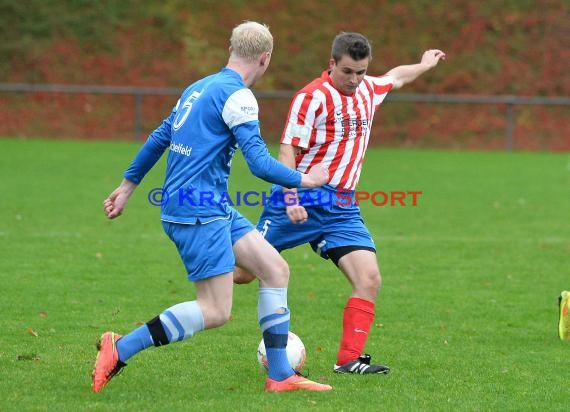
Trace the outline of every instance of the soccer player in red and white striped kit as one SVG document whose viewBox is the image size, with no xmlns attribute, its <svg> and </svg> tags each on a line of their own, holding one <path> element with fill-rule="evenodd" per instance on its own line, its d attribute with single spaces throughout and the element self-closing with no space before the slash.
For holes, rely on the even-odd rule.
<svg viewBox="0 0 570 412">
<path fill-rule="evenodd" d="M 354 197 L 370 135 L 374 114 L 389 92 L 413 81 L 445 59 L 445 53 L 434 48 L 424 52 L 419 63 L 397 66 L 380 77 L 366 74 L 373 53 L 368 39 L 360 33 L 340 32 L 333 41 L 329 69 L 294 95 L 281 139 L 279 158 L 286 165 L 305 173 L 317 164 L 327 165 L 331 179 L 329 184 L 315 189 L 294 189 L 273 185 L 271 200 L 265 204 L 256 227 L 279 252 L 308 242 L 315 252 L 334 263 L 350 282 L 352 289 L 344 310 L 341 342 L 333 372 L 363 374 L 385 374 L 391 370 L 388 366 L 371 363 L 371 356 L 363 352 L 375 314 L 375 302 L 381 286 L 381 278 L 374 241 L 364 223 Z M 251 282 L 255 276 L 236 267 L 234 282 L 239 284 Z M 346 201 L 348 195 L 353 199 L 352 203 Z"/>
</svg>

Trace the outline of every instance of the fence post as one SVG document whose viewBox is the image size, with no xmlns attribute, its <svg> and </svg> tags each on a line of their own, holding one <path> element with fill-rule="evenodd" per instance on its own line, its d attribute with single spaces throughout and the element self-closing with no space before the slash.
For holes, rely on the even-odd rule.
<svg viewBox="0 0 570 412">
<path fill-rule="evenodd" d="M 135 92 L 135 114 L 134 135 L 135 141 L 140 141 L 142 134 L 142 108 L 143 94 L 139 92 Z"/>
<path fill-rule="evenodd" d="M 514 143 L 513 139 L 514 127 L 514 98 L 509 97 L 506 104 L 507 108 L 506 115 L 507 119 L 506 130 L 506 141 L 505 145 L 506 150 L 511 151 L 513 150 Z"/>
</svg>

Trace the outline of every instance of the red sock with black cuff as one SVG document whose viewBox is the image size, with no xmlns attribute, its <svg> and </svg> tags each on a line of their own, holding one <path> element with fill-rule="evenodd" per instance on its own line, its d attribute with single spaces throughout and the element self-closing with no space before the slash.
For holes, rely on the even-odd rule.
<svg viewBox="0 0 570 412">
<path fill-rule="evenodd" d="M 343 332 L 340 344 L 340 348 L 337 357 L 337 365 L 342 365 L 358 358 L 363 352 L 374 317 L 374 310 L 375 306 L 374 302 L 358 298 L 350 298 L 344 310 L 343 319 Z"/>
</svg>

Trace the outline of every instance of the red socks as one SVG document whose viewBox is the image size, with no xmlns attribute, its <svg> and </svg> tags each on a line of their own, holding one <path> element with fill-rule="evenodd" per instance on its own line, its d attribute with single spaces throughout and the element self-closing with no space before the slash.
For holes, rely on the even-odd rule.
<svg viewBox="0 0 570 412">
<path fill-rule="evenodd" d="M 350 298 L 344 310 L 343 319 L 343 332 L 340 344 L 340 348 L 337 357 L 337 365 L 342 365 L 358 358 L 363 352 L 368 336 L 370 328 L 374 319 L 374 302 L 357 298 Z"/>
</svg>

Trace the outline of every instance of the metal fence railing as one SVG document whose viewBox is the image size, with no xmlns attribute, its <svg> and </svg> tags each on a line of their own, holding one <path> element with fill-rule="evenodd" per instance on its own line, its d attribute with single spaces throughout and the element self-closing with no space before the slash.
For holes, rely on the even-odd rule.
<svg viewBox="0 0 570 412">
<path fill-rule="evenodd" d="M 565 106 L 570 106 L 570 97 L 517 96 L 513 95 L 461 95 L 439 94 L 416 94 L 394 93 L 388 95 L 386 100 L 413 103 L 433 103 L 506 105 L 505 149 L 512 150 L 515 119 L 515 106 L 522 105 Z M 144 96 L 178 96 L 182 91 L 177 88 L 140 87 L 131 87 L 88 85 L 40 84 L 0 83 L 0 93 L 14 92 L 23 93 L 37 93 L 41 92 L 60 93 L 104 94 L 113 95 L 128 95 L 134 97 L 134 109 L 135 117 L 133 134 L 136 138 L 141 135 L 142 123 L 142 111 Z M 258 99 L 291 99 L 293 91 L 279 91 L 253 91 Z"/>
</svg>

